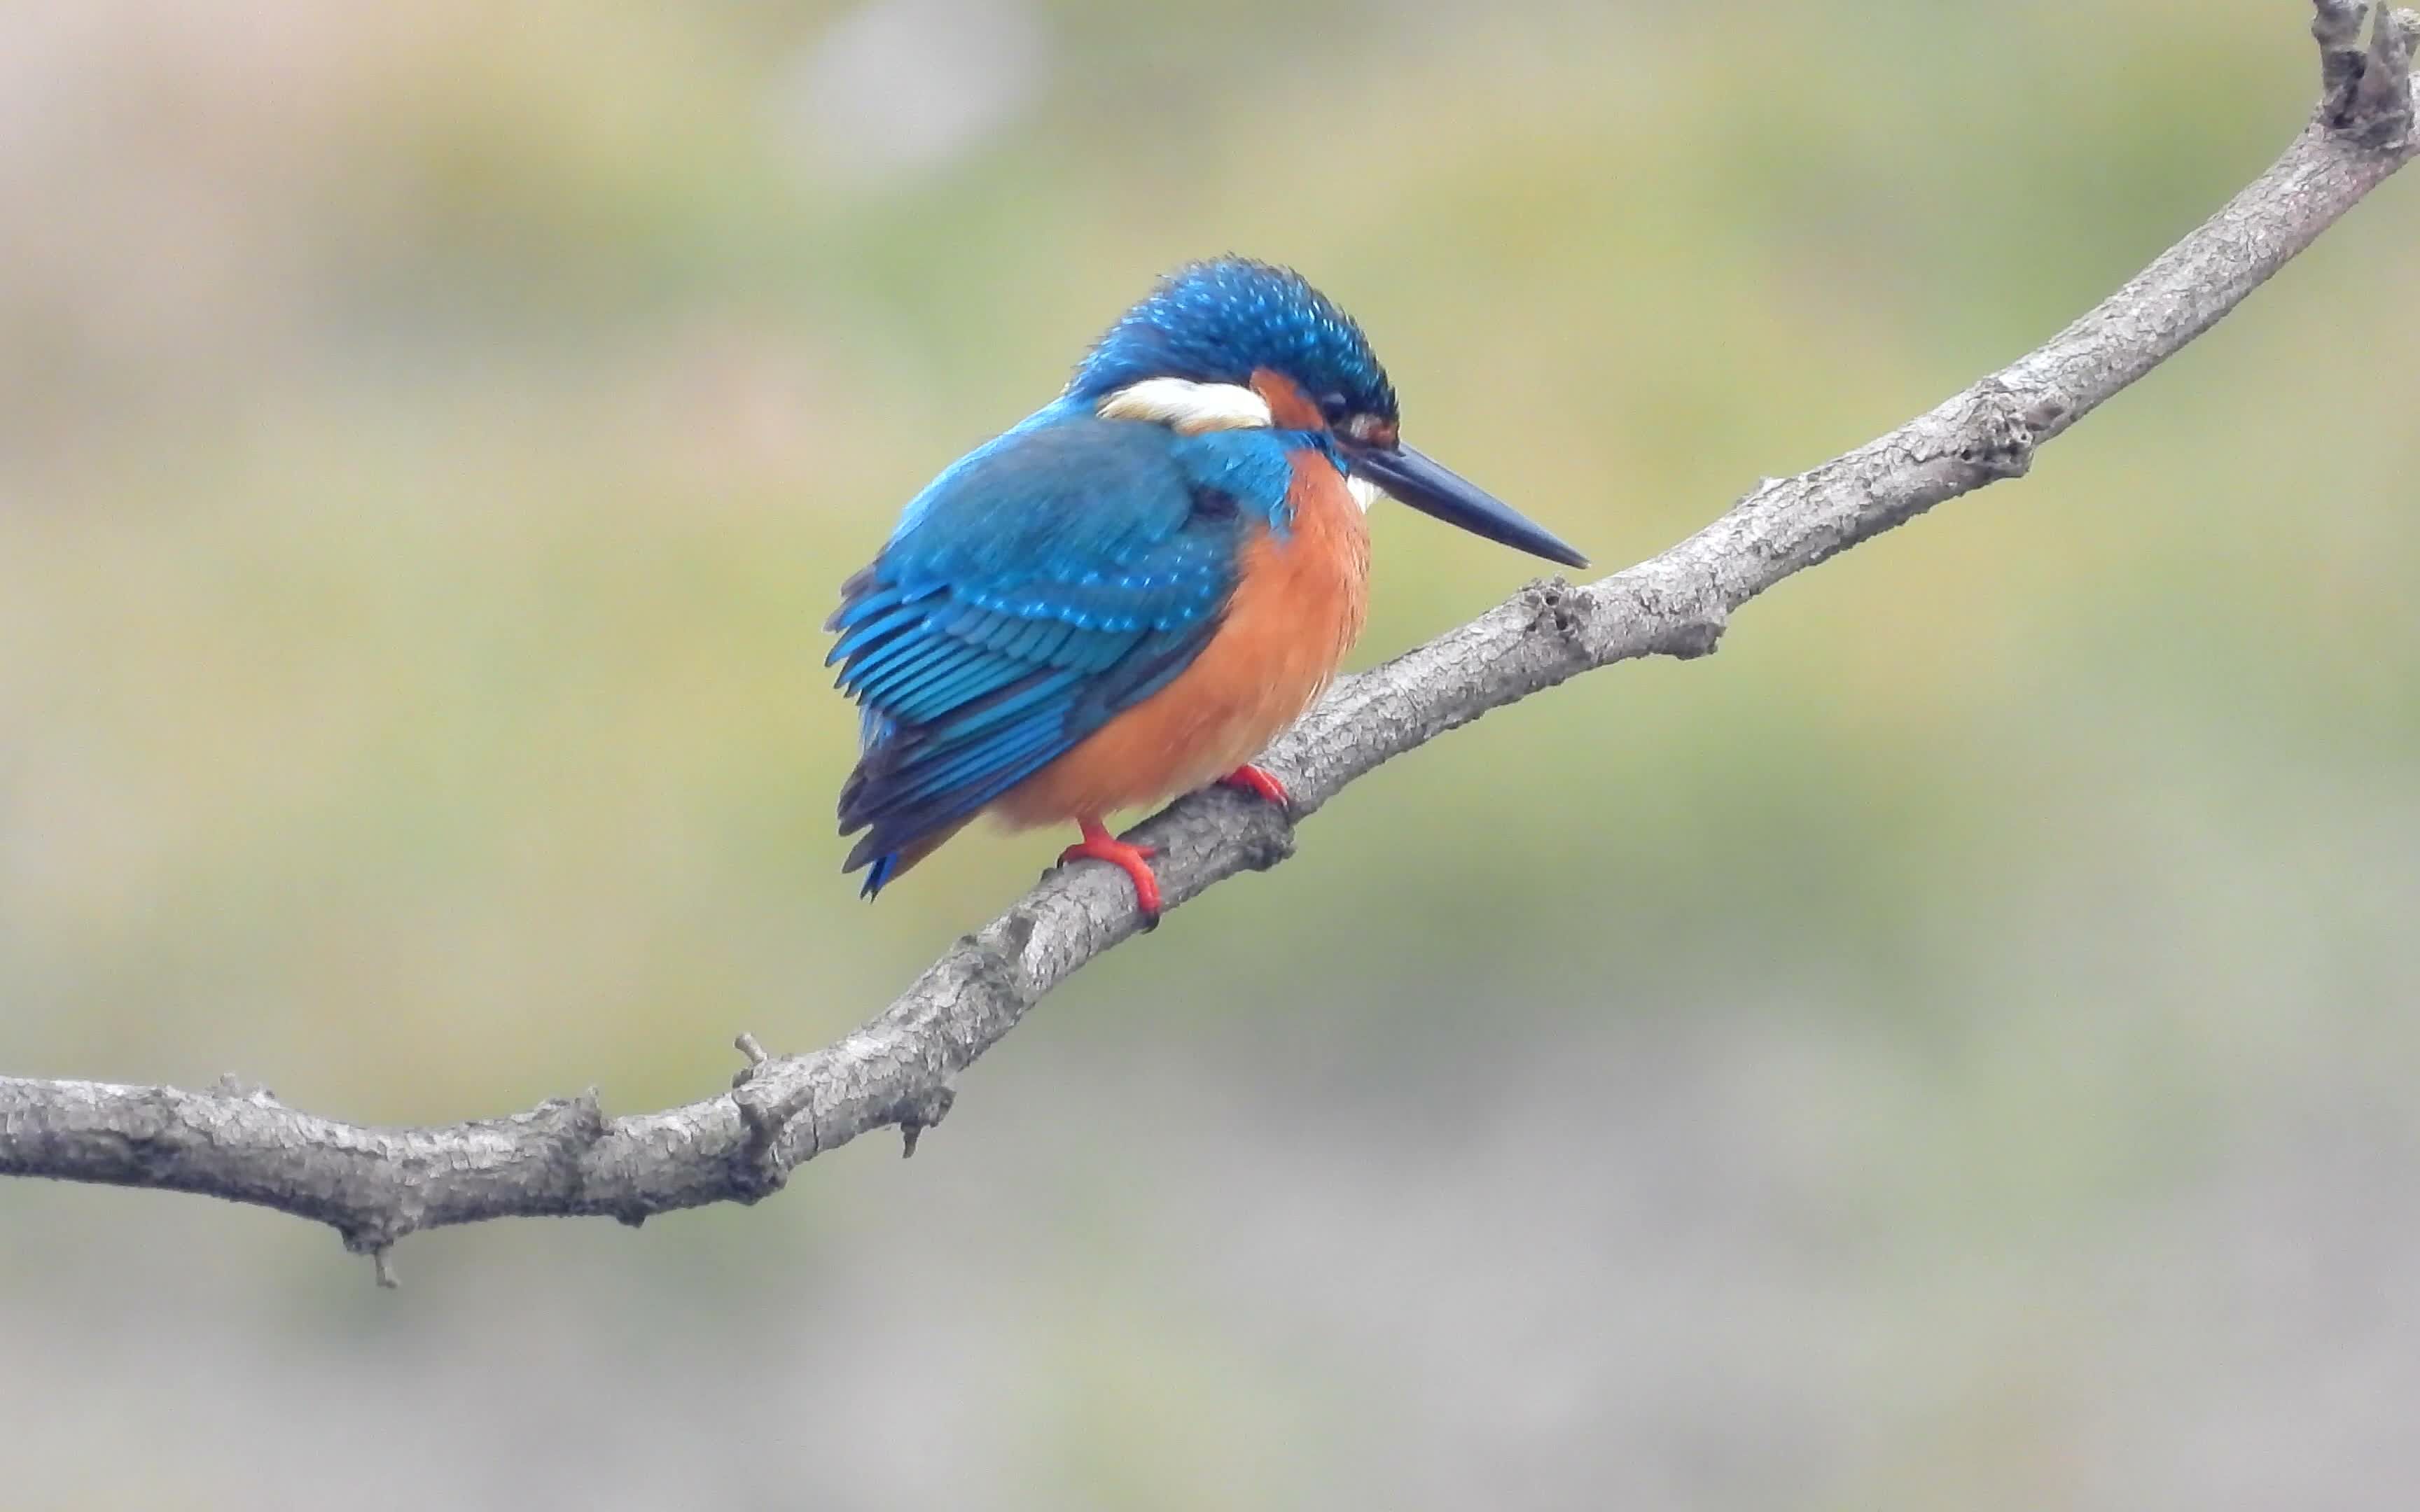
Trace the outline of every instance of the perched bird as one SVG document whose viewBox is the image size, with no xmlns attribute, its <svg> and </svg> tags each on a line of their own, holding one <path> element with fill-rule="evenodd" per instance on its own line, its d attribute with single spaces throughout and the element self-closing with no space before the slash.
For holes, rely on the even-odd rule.
<svg viewBox="0 0 2420 1512">
<path fill-rule="evenodd" d="M 1284 787 L 1249 762 L 1325 688 L 1363 625 L 1370 548 L 1364 511 L 1381 493 L 1481 536 L 1564 564 L 1587 564 L 1570 546 L 1399 440 L 1397 396 L 1357 325 L 1290 269 L 1224 257 L 1190 265 L 1167 277 L 1100 338 L 1059 398 L 952 465 L 916 497 L 872 563 L 844 583 L 829 662 L 861 709 L 861 756 L 839 795 L 840 833 L 861 832 L 843 872 L 867 868 L 862 892 L 871 898 L 983 811 L 1021 828 L 1073 821 L 1083 837 L 1060 858 L 1106 860 L 1128 873 L 1142 913 L 1156 920 L 1162 903 L 1148 848 L 1117 841 L 1104 825 L 1108 815 L 1224 779 L 1283 805 Z"/>
</svg>

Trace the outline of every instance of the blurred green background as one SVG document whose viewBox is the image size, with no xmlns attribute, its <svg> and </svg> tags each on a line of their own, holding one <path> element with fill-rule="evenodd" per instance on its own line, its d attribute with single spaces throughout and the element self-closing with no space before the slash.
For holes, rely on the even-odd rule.
<svg viewBox="0 0 2420 1512">
<path fill-rule="evenodd" d="M 2399 1506 L 2420 1500 L 2420 785 L 2416 183 L 2395 183 L 2207 339 L 2048 451 L 2029 479 L 1950 506 L 1756 603 L 1712 661 L 1623 666 L 1497 716 L 1365 780 L 1307 826 L 1295 862 L 1218 890 L 1057 993 L 965 1081 L 956 1114 L 908 1166 L 885 1136 L 816 1163 L 777 1202 L 650 1224 L 516 1224 L 413 1239 L 389 1295 L 326 1234 L 280 1216 L 165 1195 L 0 1184 L 0 1453 L 8 1507 L 814 1508 Z M 310 1110 L 387 1122 L 487 1116 L 595 1083 L 615 1111 L 689 1101 L 723 1085 L 737 1029 L 796 1049 L 839 1035 L 1029 882 L 1061 840 L 972 833 L 869 909 L 839 875 L 830 812 L 853 723 L 819 666 L 832 592 L 939 465 L 1049 397 L 1086 342 L 1168 266 L 1229 248 L 1297 265 L 1366 324 L 1425 446 L 1617 566 L 1669 545 L 1748 487 L 1884 431 L 2055 330 L 2215 207 L 2284 147 L 2316 90 L 2304 7 L 2280 0 L 1916 4 L 1236 4 L 1182 12 L 1076 0 L 870 0 L 870 4 L 12 0 L 0 30 L 0 1070 L 195 1085 L 233 1069 Z M 1532 564 L 1387 510 L 1364 665 L 1497 602 Z"/>
</svg>

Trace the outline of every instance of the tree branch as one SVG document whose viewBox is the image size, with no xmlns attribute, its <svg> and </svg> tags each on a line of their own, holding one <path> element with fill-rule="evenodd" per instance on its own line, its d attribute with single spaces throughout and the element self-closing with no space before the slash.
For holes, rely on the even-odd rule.
<svg viewBox="0 0 2420 1512">
<path fill-rule="evenodd" d="M 901 1125 L 908 1147 L 949 1111 L 954 1077 L 1012 1029 L 1040 997 L 1141 926 L 1128 886 L 1108 867 L 1079 866 L 1053 872 L 991 925 L 959 942 L 881 1013 L 836 1043 L 805 1056 L 771 1057 L 743 1034 L 745 1067 L 729 1093 L 663 1112 L 606 1119 L 593 1091 L 502 1119 L 416 1129 L 370 1129 L 311 1116 L 229 1084 L 209 1091 L 0 1077 L 0 1174 L 172 1189 L 259 1204 L 335 1227 L 350 1249 L 379 1257 L 379 1280 L 391 1285 L 390 1246 L 414 1230 L 508 1216 L 606 1214 L 635 1224 L 659 1211 L 768 1196 L 800 1164 L 882 1125 Z M 1705 529 L 1649 562 L 1584 587 L 1548 580 L 1376 670 L 1345 679 L 1264 757 L 1307 817 L 1375 766 L 1495 709 L 1600 666 L 1655 654 L 1690 657 L 1712 652 L 1732 611 L 1784 579 L 1951 499 L 2026 471 L 2036 450 L 2211 327 L 2417 151 L 2410 57 L 2420 17 L 2382 14 L 2362 40 L 2368 5 L 2314 0 L 2323 97 L 2312 121 L 2274 164 L 2202 225 L 2051 341 L 1887 435 L 1795 477 L 1766 480 Z M 1266 869 L 1292 854 L 1293 823 L 1264 804 L 1218 789 L 1183 798 L 1140 826 L 1171 908 L 1240 872 Z"/>
</svg>

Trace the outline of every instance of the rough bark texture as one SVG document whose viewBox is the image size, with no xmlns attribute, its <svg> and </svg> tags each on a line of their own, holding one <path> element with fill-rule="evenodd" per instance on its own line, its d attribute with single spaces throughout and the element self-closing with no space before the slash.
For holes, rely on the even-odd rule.
<svg viewBox="0 0 2420 1512">
<path fill-rule="evenodd" d="M 1055 986 L 1141 927 L 1126 881 L 1106 866 L 1079 866 L 1053 873 L 984 931 L 963 937 L 886 1010 L 835 1044 L 803 1056 L 768 1057 L 744 1034 L 737 1042 L 748 1062 L 731 1092 L 667 1111 L 607 1119 L 592 1091 L 502 1119 L 419 1129 L 370 1129 L 307 1115 L 229 1083 L 209 1091 L 0 1077 L 0 1174 L 174 1189 L 258 1204 L 331 1225 L 392 1284 L 387 1251 L 413 1230 L 508 1216 L 604 1214 L 635 1224 L 659 1211 L 771 1194 L 798 1165 L 884 1125 L 901 1125 L 908 1145 L 949 1111 L 954 1080 Z M 1294 794 L 1296 822 L 1384 762 L 1495 709 L 1599 666 L 1657 653 L 1688 658 L 1713 651 L 1733 610 L 1783 579 L 1950 499 L 2025 471 L 2036 450 L 2207 330 L 2418 150 L 2410 63 L 2420 17 L 2382 13 L 2364 38 L 2368 5 L 2315 0 L 2323 98 L 2311 122 L 2270 170 L 2125 285 L 2044 345 L 1887 435 L 1795 477 L 1767 480 L 1706 528 L 1652 560 L 1583 587 L 1550 580 L 1373 671 L 1344 680 L 1264 758 Z M 1292 853 L 1294 823 L 1262 802 L 1217 788 L 1181 800 L 1141 825 L 1171 908 L 1239 872 L 1267 869 Z"/>
</svg>

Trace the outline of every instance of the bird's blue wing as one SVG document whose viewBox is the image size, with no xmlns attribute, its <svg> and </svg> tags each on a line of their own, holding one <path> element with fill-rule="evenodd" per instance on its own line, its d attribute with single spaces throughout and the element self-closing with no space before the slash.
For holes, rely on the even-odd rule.
<svg viewBox="0 0 2420 1512">
<path fill-rule="evenodd" d="M 878 891 L 907 849 L 953 828 L 1184 670 L 1212 636 L 1234 586 L 1237 558 L 1249 523 L 1280 517 L 1290 472 L 1283 445 L 1270 431 L 1177 437 L 1160 425 L 1045 413 L 961 460 L 919 496 L 876 563 L 849 580 L 828 627 L 840 636 L 828 659 L 842 666 L 838 684 L 862 704 L 861 759 L 840 795 L 841 833 L 862 831 L 843 870 L 872 866 L 865 890 Z"/>
</svg>

